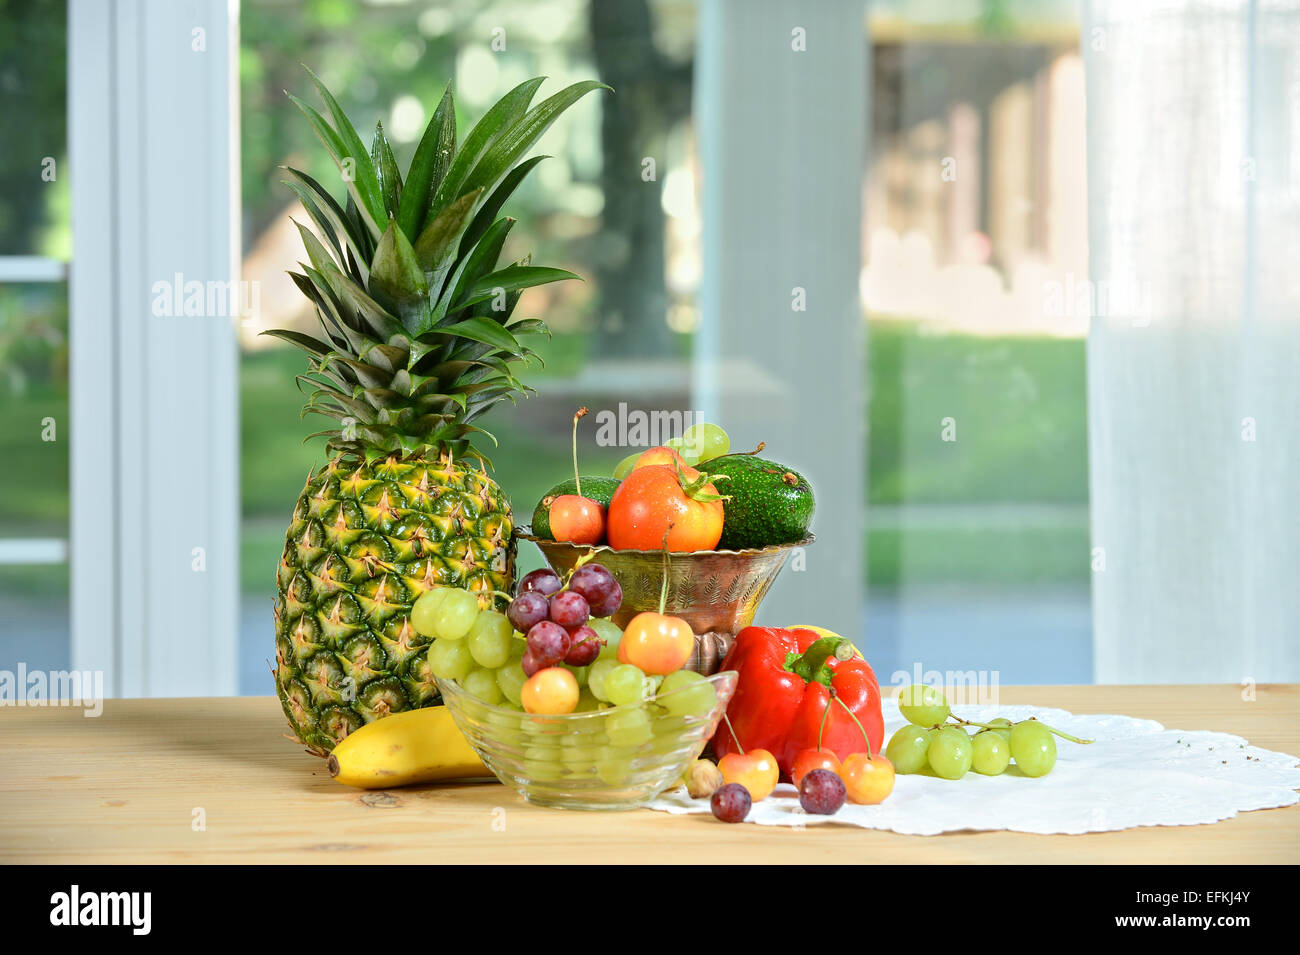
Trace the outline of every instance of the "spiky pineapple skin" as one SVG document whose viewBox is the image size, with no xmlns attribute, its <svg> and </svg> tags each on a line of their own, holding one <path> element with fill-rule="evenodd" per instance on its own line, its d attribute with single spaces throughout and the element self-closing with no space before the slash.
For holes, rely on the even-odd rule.
<svg viewBox="0 0 1300 955">
<path fill-rule="evenodd" d="M 511 506 L 500 486 L 473 460 L 453 460 L 446 455 L 434 461 L 390 458 L 367 464 L 359 459 L 336 458 L 310 475 L 298 500 L 277 572 L 275 680 L 278 694 L 295 735 L 311 752 L 324 756 L 350 732 L 387 714 L 442 703 L 425 653 L 431 639 L 416 632 L 409 619 L 412 603 L 424 592 L 438 585 L 458 586 L 479 593 L 481 607 L 500 606 L 513 585 L 515 557 Z"/>
</svg>

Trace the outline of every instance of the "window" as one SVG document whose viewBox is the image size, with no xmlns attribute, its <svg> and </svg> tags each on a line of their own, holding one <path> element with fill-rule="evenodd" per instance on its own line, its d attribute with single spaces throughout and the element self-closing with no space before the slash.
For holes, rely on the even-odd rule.
<svg viewBox="0 0 1300 955">
<path fill-rule="evenodd" d="M 0 42 L 0 131 L 7 146 L 0 156 L 0 406 L 0 459 L 8 463 L 0 473 L 0 618 L 7 622 L 0 634 L 0 669 L 11 670 L 21 663 L 30 670 L 66 669 L 70 660 L 68 586 L 69 481 L 67 264 L 71 245 L 66 168 L 66 3 L 50 0 L 11 6 Z"/>
<path fill-rule="evenodd" d="M 1085 347 L 1088 317 L 1070 290 L 1088 279 L 1083 79 L 1075 5 L 974 4 L 967 19 L 945 7 L 903 1 L 873 4 L 869 25 L 872 70 L 871 133 L 865 185 L 863 303 L 870 324 L 866 358 L 870 383 L 866 645 L 882 677 L 898 670 L 998 670 L 1006 683 L 1077 683 L 1091 680 L 1091 643 Z"/>
</svg>

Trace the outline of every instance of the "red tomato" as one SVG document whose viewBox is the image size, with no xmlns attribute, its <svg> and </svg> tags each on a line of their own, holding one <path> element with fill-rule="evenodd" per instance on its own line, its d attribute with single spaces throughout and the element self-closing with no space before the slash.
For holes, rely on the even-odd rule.
<svg viewBox="0 0 1300 955">
<path fill-rule="evenodd" d="M 668 550 L 672 552 L 687 552 L 714 549 L 722 534 L 724 510 L 721 500 L 703 501 L 693 499 L 685 493 L 674 470 L 665 466 L 655 465 L 636 468 L 622 481 L 612 497 L 608 512 L 607 537 L 609 545 L 615 549 L 658 550 L 663 548 L 666 533 Z M 706 484 L 700 491 L 717 496 L 717 491 L 713 484 Z"/>
</svg>

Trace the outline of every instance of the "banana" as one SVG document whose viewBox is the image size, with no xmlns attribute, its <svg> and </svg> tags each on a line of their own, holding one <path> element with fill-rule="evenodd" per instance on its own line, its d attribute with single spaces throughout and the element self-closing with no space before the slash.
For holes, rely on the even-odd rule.
<svg viewBox="0 0 1300 955">
<path fill-rule="evenodd" d="M 451 714 L 445 706 L 434 706 L 394 714 L 365 725 L 349 735 L 334 748 L 328 759 L 328 770 L 342 784 L 366 789 L 387 788 L 419 783 L 492 776 L 456 726 Z"/>
</svg>

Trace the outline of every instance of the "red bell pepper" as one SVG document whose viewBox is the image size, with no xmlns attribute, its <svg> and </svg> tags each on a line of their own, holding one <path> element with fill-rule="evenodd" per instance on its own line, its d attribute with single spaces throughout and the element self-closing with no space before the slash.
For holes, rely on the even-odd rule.
<svg viewBox="0 0 1300 955">
<path fill-rule="evenodd" d="M 720 724 L 711 743 L 719 759 L 731 752 L 765 749 L 776 757 L 783 777 L 787 777 L 799 751 L 820 747 L 834 752 L 841 761 L 856 752 L 880 753 L 884 732 L 879 685 L 872 668 L 856 652 L 849 640 L 838 637 L 820 637 L 812 631 L 750 626 L 740 631 L 721 668 L 738 671 L 737 689 L 727 709 L 727 720 Z"/>
</svg>

